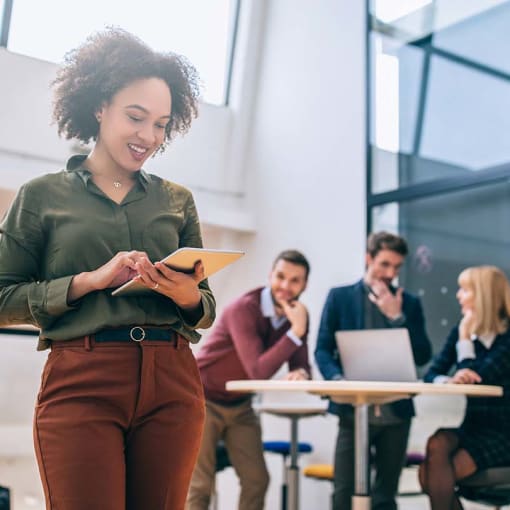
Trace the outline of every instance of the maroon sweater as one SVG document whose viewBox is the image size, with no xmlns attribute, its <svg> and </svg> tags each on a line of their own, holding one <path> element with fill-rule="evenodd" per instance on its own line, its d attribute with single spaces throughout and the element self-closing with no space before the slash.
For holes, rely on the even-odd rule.
<svg viewBox="0 0 510 510">
<path fill-rule="evenodd" d="M 226 307 L 211 333 L 198 353 L 197 358 L 206 398 L 219 403 L 232 401 L 241 398 L 243 394 L 226 391 L 225 384 L 228 380 L 262 379 L 270 379 L 287 360 L 291 371 L 301 367 L 310 373 L 306 336 L 302 338 L 303 344 L 299 347 L 285 334 L 290 328 L 290 323 L 286 320 L 278 329 L 274 329 L 269 318 L 263 316 L 260 302 L 262 288 L 258 288 L 243 295 Z"/>
</svg>

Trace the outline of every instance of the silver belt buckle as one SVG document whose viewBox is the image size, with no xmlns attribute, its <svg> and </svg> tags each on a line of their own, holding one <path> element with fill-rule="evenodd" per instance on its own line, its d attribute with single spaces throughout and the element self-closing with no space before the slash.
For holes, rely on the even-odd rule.
<svg viewBox="0 0 510 510">
<path fill-rule="evenodd" d="M 132 341 L 139 342 L 144 341 L 146 334 L 145 330 L 142 327 L 138 326 L 133 326 L 135 327 L 132 327 L 129 334 Z"/>
</svg>

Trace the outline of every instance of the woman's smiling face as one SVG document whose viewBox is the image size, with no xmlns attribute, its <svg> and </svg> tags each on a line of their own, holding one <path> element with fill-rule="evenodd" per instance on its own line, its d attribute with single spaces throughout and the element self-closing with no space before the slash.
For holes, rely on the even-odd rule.
<svg viewBox="0 0 510 510">
<path fill-rule="evenodd" d="M 165 129 L 170 119 L 171 111 L 171 94 L 167 84 L 159 78 L 148 78 L 134 81 L 116 93 L 108 104 L 104 104 L 97 113 L 100 123 L 100 127 L 96 147 L 114 166 L 124 171 L 138 171 L 146 160 L 158 149 L 165 139 Z"/>
</svg>

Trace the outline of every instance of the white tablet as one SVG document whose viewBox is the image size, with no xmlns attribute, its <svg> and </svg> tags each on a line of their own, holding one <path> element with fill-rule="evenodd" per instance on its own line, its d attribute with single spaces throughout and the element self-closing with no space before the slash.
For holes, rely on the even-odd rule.
<svg viewBox="0 0 510 510">
<path fill-rule="evenodd" d="M 162 262 L 172 269 L 187 273 L 193 273 L 195 264 L 200 260 L 204 267 L 204 273 L 206 278 L 234 262 L 244 255 L 244 252 L 233 250 L 222 250 L 184 247 L 177 250 L 163 259 Z M 147 287 L 138 281 L 134 280 L 130 280 L 112 292 L 112 296 L 130 295 L 153 292 L 153 289 Z"/>
</svg>

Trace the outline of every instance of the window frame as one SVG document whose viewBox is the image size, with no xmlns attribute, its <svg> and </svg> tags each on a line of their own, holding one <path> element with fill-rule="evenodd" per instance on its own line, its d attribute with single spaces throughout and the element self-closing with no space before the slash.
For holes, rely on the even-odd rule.
<svg viewBox="0 0 510 510">
<path fill-rule="evenodd" d="M 240 20 L 241 4 L 242 0 L 230 0 L 232 3 L 231 18 L 232 16 L 231 30 L 229 36 L 229 45 L 225 56 L 227 63 L 224 78 L 223 97 L 221 103 L 209 103 L 220 107 L 229 106 L 231 99 L 231 90 L 234 71 L 234 63 L 237 44 Z M 0 14 L 0 47 L 9 51 L 8 44 L 14 0 L 4 0 L 3 10 Z"/>
<path fill-rule="evenodd" d="M 392 203 L 396 203 L 464 190 L 470 188 L 474 188 L 510 180 L 510 162 L 475 172 L 471 175 L 431 180 L 421 183 L 404 186 L 388 191 L 377 193 L 372 193 L 373 170 L 372 146 L 370 142 L 370 136 L 373 120 L 373 113 L 371 97 L 375 78 L 371 64 L 373 58 L 370 37 L 372 32 L 377 32 L 377 22 L 375 16 L 371 14 L 372 0 L 366 0 L 366 84 L 366 130 L 365 134 L 366 150 L 366 230 L 368 235 L 372 230 L 372 211 L 374 207 Z M 413 154 L 417 156 L 420 147 L 427 93 L 430 62 L 431 56 L 440 56 L 446 60 L 510 82 L 510 75 L 499 70 L 433 46 L 433 33 L 421 39 L 412 42 L 411 45 L 422 48 L 425 53 L 422 66 L 422 75 L 419 98 L 418 113 L 416 121 Z"/>
</svg>

